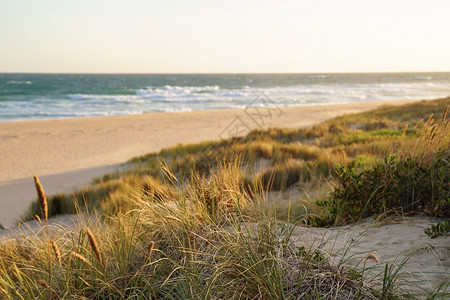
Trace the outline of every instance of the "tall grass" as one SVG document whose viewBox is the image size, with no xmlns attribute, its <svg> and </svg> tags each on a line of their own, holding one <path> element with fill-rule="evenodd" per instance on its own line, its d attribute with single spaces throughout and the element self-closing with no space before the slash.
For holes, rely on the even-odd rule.
<svg viewBox="0 0 450 300">
<path fill-rule="evenodd" d="M 295 253 L 290 237 L 292 224 L 279 225 L 272 219 L 266 219 L 251 212 L 248 194 L 235 175 L 241 172 L 239 165 L 226 165 L 220 167 L 216 176 L 207 179 L 193 173 L 191 182 L 181 186 L 171 199 L 161 200 L 151 195 L 134 199 L 136 203 L 135 209 L 87 226 L 79 224 L 77 229 L 52 236 L 55 257 L 47 257 L 47 240 L 36 235 L 23 240 L 6 242 L 0 250 L 0 290 L 5 298 L 28 297 L 109 299 L 114 298 L 203 298 L 239 299 L 244 298 L 283 299 L 289 297 L 301 298 L 306 295 L 331 299 L 340 294 L 352 295 L 356 292 L 351 285 L 341 286 L 345 279 L 336 279 L 340 271 L 332 268 L 326 261 L 317 261 Z M 49 280 L 45 280 L 45 264 L 51 264 L 54 275 Z M 369 298 L 374 298 L 370 289 L 363 289 Z"/>
<path fill-rule="evenodd" d="M 280 222 L 264 212 L 256 209 L 247 187 L 243 186 L 238 174 L 243 171 L 237 162 L 220 166 L 215 176 L 207 178 L 193 173 L 190 181 L 182 184 L 164 201 L 154 194 L 142 193 L 128 195 L 135 203 L 134 209 L 97 219 L 94 223 L 80 219 L 73 229 L 66 231 L 51 231 L 52 257 L 48 256 L 48 239 L 39 235 L 33 235 L 23 239 L 4 241 L 0 249 L 0 292 L 3 298 L 43 298 L 58 299 L 62 298 L 117 299 L 129 298 L 196 299 L 369 299 L 400 297 L 403 290 L 397 289 L 404 284 L 398 275 L 402 266 L 392 267 L 388 264 L 384 281 L 380 281 L 379 288 L 370 283 L 377 278 L 367 274 L 363 278 L 356 275 L 364 272 L 365 267 L 351 266 L 333 263 L 324 246 L 328 241 L 324 241 L 318 245 L 297 246 L 291 239 L 291 235 L 297 226 L 289 221 Z M 51 279 L 46 278 L 46 267 L 49 263 L 53 269 Z M 165 170 L 168 180 L 174 180 L 174 174 Z"/>
</svg>

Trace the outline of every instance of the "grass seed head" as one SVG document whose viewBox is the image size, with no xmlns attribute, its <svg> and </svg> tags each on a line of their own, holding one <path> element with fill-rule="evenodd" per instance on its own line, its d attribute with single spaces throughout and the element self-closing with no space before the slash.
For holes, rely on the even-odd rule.
<svg viewBox="0 0 450 300">
<path fill-rule="evenodd" d="M 62 264 L 61 257 L 60 249 L 56 243 L 55 241 L 51 240 L 51 243 L 54 254 L 59 263 Z"/>
<path fill-rule="evenodd" d="M 71 254 L 73 257 L 78 259 L 88 264 L 90 264 L 90 262 L 83 256 L 82 255 L 75 252 L 71 252 Z"/>
<path fill-rule="evenodd" d="M 88 227 L 87 229 L 86 227 L 86 232 L 88 236 L 91 247 L 94 253 L 96 258 L 100 265 L 102 265 L 102 260 L 100 250 L 94 235 L 93 234 Z"/>
<path fill-rule="evenodd" d="M 39 201 L 41 208 L 42 213 L 44 221 L 47 221 L 48 219 L 48 211 L 47 198 L 45 194 L 44 190 L 41 183 L 40 182 L 39 178 L 35 175 L 33 175 L 38 196 Z"/>
<path fill-rule="evenodd" d="M 149 243 L 148 250 L 148 257 L 149 261 L 151 261 L 151 257 L 154 247 L 154 243 L 155 245 L 154 241 L 152 241 Z"/>
<path fill-rule="evenodd" d="M 373 252 L 368 255 L 367 256 L 365 259 L 365 261 L 369 260 L 370 259 L 376 261 L 378 263 L 380 263 L 380 260 L 378 256 Z"/>
<path fill-rule="evenodd" d="M 442 118 L 442 123 L 444 123 L 445 122 L 449 107 L 448 105 L 444 111 Z"/>
<path fill-rule="evenodd" d="M 44 280 L 40 279 L 42 280 L 38 280 L 38 284 L 45 288 L 49 288 L 49 287 L 48 283 Z"/>
</svg>

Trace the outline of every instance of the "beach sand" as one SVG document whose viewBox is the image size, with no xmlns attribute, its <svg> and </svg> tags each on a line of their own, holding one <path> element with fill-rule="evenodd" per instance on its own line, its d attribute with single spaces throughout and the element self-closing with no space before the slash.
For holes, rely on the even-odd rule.
<svg viewBox="0 0 450 300">
<path fill-rule="evenodd" d="M 33 172 L 39 176 L 48 194 L 59 192 L 67 192 L 90 182 L 93 178 L 114 170 L 131 158 L 181 143 L 192 143 L 229 137 L 237 135 L 244 135 L 254 128 L 284 127 L 293 128 L 310 126 L 339 115 L 358 112 L 376 108 L 384 104 L 400 105 L 412 101 L 376 102 L 285 108 L 267 110 L 263 109 L 204 111 L 181 113 L 154 113 L 135 115 L 39 121 L 5 122 L 0 123 L 0 222 L 5 226 L 12 226 L 19 215 L 23 213 L 35 197 L 35 192 L 32 177 Z"/>
<path fill-rule="evenodd" d="M 299 227 L 293 232 L 292 239 L 297 246 L 303 246 L 307 249 L 314 249 L 324 242 L 325 244 L 323 248 L 337 266 L 340 261 L 345 261 L 345 265 L 353 266 L 364 263 L 364 259 L 370 253 L 375 253 L 381 262 L 379 264 L 372 260 L 367 261 L 367 267 L 374 267 L 369 272 L 372 278 L 378 275 L 378 280 L 382 280 L 386 261 L 398 267 L 403 261 L 407 261 L 401 271 L 404 278 L 414 282 L 423 289 L 430 290 L 449 277 L 450 253 L 448 236 L 441 236 L 433 240 L 425 234 L 424 230 L 432 224 L 436 224 L 439 220 L 434 218 L 417 216 L 411 217 L 403 217 L 397 216 L 388 218 L 384 222 L 376 224 L 373 219 L 368 218 L 359 223 L 335 228 L 313 228 Z"/>
</svg>

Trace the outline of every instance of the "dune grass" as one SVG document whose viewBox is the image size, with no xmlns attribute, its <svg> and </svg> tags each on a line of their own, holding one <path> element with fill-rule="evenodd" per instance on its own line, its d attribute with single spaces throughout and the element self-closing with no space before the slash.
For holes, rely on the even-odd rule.
<svg viewBox="0 0 450 300">
<path fill-rule="evenodd" d="M 397 264 L 385 263 L 385 271 L 377 277 L 370 274 L 366 263 L 350 266 L 345 263 L 346 249 L 342 252 L 342 258 L 337 264 L 330 259 L 331 255 L 324 250 L 327 243 L 333 243 L 332 239 L 319 241 L 317 245 L 307 244 L 298 245 L 291 240 L 291 236 L 298 224 L 292 223 L 289 216 L 286 221 L 280 222 L 256 201 L 250 201 L 250 195 L 256 193 L 243 185 L 240 162 L 219 165 L 214 175 L 207 178 L 197 173 L 191 174 L 191 180 L 179 185 L 161 198 L 161 194 L 147 193 L 144 188 L 128 196 L 134 201 L 134 209 L 121 211 L 109 216 L 103 215 L 93 219 L 82 220 L 78 202 L 74 204 L 81 218 L 71 230 L 61 230 L 42 223 L 42 231 L 50 233 L 47 238 L 39 233 L 17 240 L 4 241 L 0 249 L 0 293 L 4 298 L 15 299 L 132 299 L 356 299 L 413 299 L 426 296 L 444 298 L 448 284 L 444 283 L 425 293 L 411 294 L 404 286 L 402 267 L 407 261 Z M 172 173 L 162 166 L 167 182 L 177 181 Z M 377 260 L 375 254 L 368 254 L 367 259 Z"/>
<path fill-rule="evenodd" d="M 61 194 L 49 197 L 49 216 L 75 212 L 73 201 L 74 197 L 85 204 L 91 209 L 98 209 L 104 213 L 110 214 L 131 209 L 134 203 L 128 200 L 129 194 L 138 191 L 143 185 L 147 193 L 161 194 L 161 198 L 178 184 L 189 181 L 194 173 L 201 177 L 209 177 L 221 162 L 240 161 L 242 171 L 240 176 L 245 185 L 253 189 L 260 188 L 265 191 L 306 191 L 306 194 L 321 194 L 326 196 L 319 199 L 308 199 L 310 203 L 318 200 L 322 205 L 333 199 L 324 194 L 324 182 L 330 191 L 342 184 L 344 173 L 353 178 L 357 176 L 370 177 L 369 173 L 389 165 L 393 168 L 409 161 L 410 165 L 416 163 L 416 171 L 424 167 L 425 161 L 429 172 L 440 177 L 441 183 L 449 174 L 445 171 L 447 159 L 445 153 L 448 148 L 448 129 L 442 120 L 445 109 L 450 103 L 450 97 L 431 101 L 425 101 L 394 107 L 387 106 L 368 112 L 341 116 L 306 129 L 284 129 L 254 130 L 245 137 L 177 146 L 132 159 L 127 170 L 106 175 L 94 181 L 93 184 L 72 194 Z M 31 220 L 37 215 L 41 217 L 38 202 L 35 202 L 21 220 Z M 178 182 L 163 182 L 164 173 L 160 167 L 162 162 L 174 175 Z M 432 160 L 438 149 L 444 154 L 434 160 L 440 167 L 432 167 Z M 445 186 L 438 196 L 446 198 L 444 193 L 449 190 Z M 326 219 L 329 210 L 324 206 L 322 216 Z M 448 218 L 448 206 L 440 212 Z M 435 134 L 431 143 L 425 141 L 431 135 Z M 336 218 L 332 220 L 345 221 L 349 218 Z M 417 156 L 408 159 L 407 155 L 412 153 Z M 442 169 L 440 175 L 435 174 L 438 169 Z M 261 183 L 261 187 L 256 187 L 255 182 Z M 433 215 L 439 215 L 431 211 L 426 211 Z M 387 157 L 391 163 L 384 163 Z M 320 186 L 320 193 L 315 189 Z M 331 219 L 325 223 L 332 224 Z M 408 177 L 399 180 L 407 181 Z M 340 197 L 335 191 L 334 196 Z"/>
<path fill-rule="evenodd" d="M 89 186 L 70 195 L 62 194 L 47 197 L 48 216 L 66 213 L 78 213 L 79 221 L 70 231 L 51 228 L 45 222 L 41 223 L 44 233 L 2 242 L 0 249 L 0 295 L 12 299 L 59 298 L 76 299 L 320 299 L 444 299 L 448 294 L 448 280 L 430 290 L 414 294 L 405 291 L 401 273 L 406 261 L 395 265 L 387 263 L 380 277 L 372 276 L 366 264 L 348 265 L 344 260 L 336 265 L 321 245 L 295 245 L 291 240 L 292 231 L 299 225 L 321 226 L 342 225 L 375 214 L 420 213 L 449 218 L 448 119 L 445 112 L 450 103 L 450 98 L 445 98 L 339 117 L 306 129 L 283 129 L 255 130 L 245 137 L 188 145 L 181 145 L 132 159 L 128 169 L 98 178 Z M 43 215 L 41 202 L 36 201 L 24 215 L 23 220 L 38 219 Z M 98 218 L 83 220 L 82 214 L 98 213 Z M 288 197 L 288 202 L 276 201 L 281 197 Z M 368 254 L 367 259 L 377 260 Z"/>
</svg>

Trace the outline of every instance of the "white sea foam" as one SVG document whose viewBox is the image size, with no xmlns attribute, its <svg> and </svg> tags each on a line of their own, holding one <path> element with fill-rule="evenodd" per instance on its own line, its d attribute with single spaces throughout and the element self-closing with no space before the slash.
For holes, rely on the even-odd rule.
<svg viewBox="0 0 450 300">
<path fill-rule="evenodd" d="M 96 101 L 105 102 L 109 101 L 126 102 L 132 102 L 141 103 L 144 101 L 138 97 L 134 95 L 104 95 L 82 94 L 69 94 L 68 97 L 70 100 L 83 101 Z"/>
<path fill-rule="evenodd" d="M 50 99 L 43 95 L 33 99 L 32 105 L 26 101 L 1 101 L 0 120 L 10 120 L 16 115 L 29 116 L 25 119 L 62 118 L 115 115 L 124 114 L 139 114 L 145 112 L 175 112 L 211 109 L 229 109 L 233 108 L 242 109 L 249 105 L 262 107 L 266 105 L 275 105 L 279 107 L 286 107 L 369 101 L 388 100 L 430 99 L 450 96 L 450 83 L 434 82 L 427 80 L 417 81 L 407 83 L 337 84 L 323 84 L 319 83 L 280 87 L 266 87 L 242 86 L 242 88 L 226 89 L 217 85 L 199 86 L 171 86 L 149 87 L 136 90 L 135 94 L 129 95 L 121 94 L 117 95 L 105 94 L 70 94 L 64 99 Z M 265 95 L 265 100 L 258 99 L 260 95 Z"/>
<path fill-rule="evenodd" d="M 11 80 L 6 83 L 8 84 L 18 84 L 16 85 L 24 84 L 28 85 L 32 84 L 32 81 L 19 81 Z"/>
<path fill-rule="evenodd" d="M 240 89 L 222 89 L 218 86 L 191 87 L 187 86 L 174 86 L 152 87 L 137 90 L 135 95 L 102 95 L 74 94 L 68 95 L 69 99 L 77 101 L 95 102 L 105 104 L 115 102 L 119 102 L 142 105 L 147 110 L 159 103 L 169 105 L 196 105 L 190 110 L 201 109 L 207 109 L 211 106 L 221 105 L 230 109 L 237 104 L 248 104 L 264 93 L 273 103 L 283 103 L 287 105 L 300 105 L 306 103 L 328 103 L 332 102 L 339 103 L 384 100 L 413 99 L 428 99 L 446 96 L 450 93 L 450 84 L 434 84 L 429 82 L 425 83 L 403 83 L 369 84 L 326 85 L 312 84 L 282 87 L 268 87 L 262 88 L 245 86 Z"/>
</svg>

